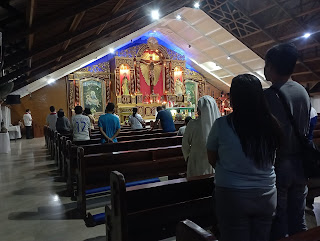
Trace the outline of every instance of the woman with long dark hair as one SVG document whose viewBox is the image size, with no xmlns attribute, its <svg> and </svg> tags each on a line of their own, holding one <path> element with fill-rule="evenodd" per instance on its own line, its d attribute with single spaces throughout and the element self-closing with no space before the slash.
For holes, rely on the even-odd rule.
<svg viewBox="0 0 320 241">
<path fill-rule="evenodd" d="M 280 144 L 281 134 L 280 126 L 275 118 L 270 112 L 264 96 L 260 80 L 254 76 L 249 74 L 243 74 L 235 77 L 232 81 L 230 92 L 231 104 L 233 108 L 233 113 L 218 119 L 214 124 L 209 135 L 207 145 L 209 162 L 215 169 L 215 192 L 216 210 L 221 236 L 219 240 L 224 241 L 244 240 L 253 241 L 268 241 L 272 223 L 272 216 L 276 209 L 276 194 L 274 165 L 276 151 Z"/>
<path fill-rule="evenodd" d="M 132 115 L 129 116 L 129 123 L 131 127 L 131 129 L 143 129 L 145 126 L 146 125 L 144 120 L 143 119 L 140 114 L 136 113 L 138 112 L 138 109 L 135 107 L 134 106 Z"/>
</svg>

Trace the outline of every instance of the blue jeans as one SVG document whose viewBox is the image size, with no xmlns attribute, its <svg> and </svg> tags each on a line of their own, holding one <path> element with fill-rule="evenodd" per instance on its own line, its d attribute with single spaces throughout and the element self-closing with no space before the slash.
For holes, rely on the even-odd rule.
<svg viewBox="0 0 320 241">
<path fill-rule="evenodd" d="M 276 181 L 277 191 L 277 204 L 276 215 L 272 225 L 271 240 L 277 240 L 289 235 L 289 236 L 299 232 L 307 230 L 305 218 L 305 214 L 306 198 L 308 191 L 307 185 L 307 180 L 304 175 L 303 168 L 301 160 L 276 160 L 276 173 L 277 177 Z"/>
</svg>

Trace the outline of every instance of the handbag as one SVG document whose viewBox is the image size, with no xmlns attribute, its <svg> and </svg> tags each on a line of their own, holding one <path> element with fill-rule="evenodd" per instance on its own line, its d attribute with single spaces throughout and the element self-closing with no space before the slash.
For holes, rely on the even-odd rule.
<svg viewBox="0 0 320 241">
<path fill-rule="evenodd" d="M 301 146 L 303 158 L 303 165 L 305 176 L 308 178 L 320 177 L 320 152 L 319 148 L 315 145 L 313 141 L 310 141 L 307 137 L 307 136 L 301 134 L 296 124 L 295 125 L 295 121 L 285 97 L 281 91 L 275 87 L 271 86 L 270 88 L 274 90 L 277 94 L 284 107 L 285 110 L 292 126 L 295 134 L 299 141 Z M 311 106 L 310 104 L 310 108 L 311 110 Z M 309 112 L 309 116 L 310 118 L 310 114 Z"/>
</svg>

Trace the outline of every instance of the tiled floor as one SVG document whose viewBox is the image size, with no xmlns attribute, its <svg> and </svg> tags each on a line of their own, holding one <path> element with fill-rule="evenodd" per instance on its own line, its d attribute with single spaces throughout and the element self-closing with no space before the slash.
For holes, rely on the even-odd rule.
<svg viewBox="0 0 320 241">
<path fill-rule="evenodd" d="M 0 240 L 7 241 L 74 241 L 100 241 L 105 240 L 105 226 L 101 225 L 93 228 L 86 228 L 83 220 L 78 218 L 75 211 L 75 202 L 72 202 L 69 197 L 64 196 L 65 187 L 65 183 L 59 180 L 54 162 L 48 157 L 44 144 L 44 138 L 38 138 L 30 140 L 24 139 L 10 142 L 12 150 L 10 154 L 0 154 Z M 315 226 L 315 218 L 311 215 L 307 215 L 308 226 L 311 227 Z"/>
<path fill-rule="evenodd" d="M 49 159 L 44 144 L 44 138 L 37 138 L 30 140 L 19 140 L 11 142 L 11 146 L 12 150 L 10 154 L 0 154 L 0 240 L 7 241 L 58 241 L 90 241 L 105 240 L 105 226 L 101 225 L 93 228 L 87 228 L 82 219 L 77 219 L 74 214 L 75 203 L 71 201 L 69 197 L 64 197 L 65 183 L 59 181 L 57 177 L 56 168 L 53 161 Z"/>
</svg>

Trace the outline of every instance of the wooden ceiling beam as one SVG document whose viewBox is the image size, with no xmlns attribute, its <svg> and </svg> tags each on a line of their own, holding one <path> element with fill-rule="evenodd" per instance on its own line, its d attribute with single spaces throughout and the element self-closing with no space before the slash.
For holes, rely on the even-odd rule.
<svg viewBox="0 0 320 241">
<path fill-rule="evenodd" d="M 267 25 L 263 28 L 267 29 L 277 26 L 284 23 L 288 22 L 292 20 L 291 18 L 285 18 L 287 19 L 283 19 L 273 23 Z M 312 9 L 311 9 L 305 12 L 299 14 L 294 18 L 299 18 L 312 13 L 320 11 L 320 7 Z"/>
<path fill-rule="evenodd" d="M 27 17 L 26 21 L 28 25 L 28 27 L 32 27 L 33 23 L 35 8 L 35 0 L 32 0 L 28 1 L 28 9 L 26 19 Z M 31 51 L 33 46 L 34 40 L 34 34 L 30 34 L 27 39 L 27 47 L 28 51 Z M 28 65 L 30 69 L 32 64 L 32 59 L 31 57 L 28 61 Z M 27 75 L 30 75 L 30 72 L 27 72 Z"/>
<path fill-rule="evenodd" d="M 65 52 L 60 51 L 52 56 L 49 56 L 46 58 L 38 61 L 38 63 L 35 63 L 32 69 L 31 68 L 32 74 L 25 82 L 30 83 L 35 80 L 45 76 L 52 72 L 52 68 L 59 66 L 58 68 L 63 67 L 75 61 L 80 58 L 89 54 L 101 48 L 101 46 L 105 46 L 119 39 L 119 35 L 113 33 L 117 32 L 123 28 L 127 28 L 126 31 L 134 32 L 151 23 L 152 21 L 149 16 L 142 12 L 141 11 L 139 16 L 135 16 L 130 23 L 123 26 L 123 22 L 115 25 L 101 32 L 101 37 L 97 38 L 96 34 L 84 40 L 81 40 L 81 45 L 76 43 L 68 48 Z M 191 0 L 178 0 L 178 4 L 172 1 L 161 8 L 163 9 L 166 7 L 169 9 L 166 14 L 168 14 L 177 9 L 180 8 L 186 4 L 190 4 Z M 64 56 L 68 56 L 65 61 L 58 65 L 58 63 L 54 61 L 61 53 Z M 89 47 L 83 51 L 83 46 L 87 46 Z M 88 46 L 90 43 L 90 47 Z M 36 74 L 36 78 L 34 77 Z M 0 81 L 2 81 L 1 77 Z"/>
<path fill-rule="evenodd" d="M 119 0 L 116 5 L 112 10 L 112 12 L 111 10 L 112 15 L 116 14 L 125 2 L 127 0 Z M 105 23 L 101 25 L 96 32 L 96 35 L 99 35 L 108 24 L 109 23 Z"/>
<path fill-rule="evenodd" d="M 67 6 L 60 10 L 48 16 L 42 18 L 38 20 L 36 24 L 33 25 L 33 26 L 26 29 L 25 27 L 18 29 L 15 30 L 10 33 L 8 31 L 6 41 L 14 41 L 15 39 L 24 37 L 30 34 L 36 33 L 47 28 L 52 25 L 55 25 L 68 18 L 69 18 L 73 17 L 82 12 L 99 6 L 111 0 L 90 0 L 88 1 L 81 1 L 76 5 L 71 6 Z"/>
<path fill-rule="evenodd" d="M 232 0 L 225 0 L 228 2 L 232 5 L 237 9 L 246 17 L 259 28 L 263 31 L 263 33 L 271 39 L 276 43 L 277 43 L 281 42 L 275 37 L 266 29 L 253 19 L 249 16 L 247 12 L 241 5 L 237 4 L 237 2 L 233 2 Z M 302 65 L 308 70 L 313 73 L 316 77 L 316 78 L 320 79 L 320 75 L 314 71 L 308 66 L 300 59 L 299 59 Z"/>
<path fill-rule="evenodd" d="M 252 16 L 256 15 L 269 9 L 277 5 L 273 4 L 268 4 L 268 5 L 260 9 L 255 10 L 255 11 L 250 13 L 249 15 Z"/>
<path fill-rule="evenodd" d="M 70 26 L 69 31 L 69 32 L 73 32 L 76 31 L 76 30 L 79 25 L 85 14 L 85 11 L 84 11 L 80 13 L 75 16 Z M 62 49 L 63 51 L 66 50 L 71 42 L 71 39 L 68 40 L 63 43 Z M 59 62 L 61 59 L 61 57 L 60 57 L 55 61 Z"/>
<path fill-rule="evenodd" d="M 41 53 L 66 41 L 76 37 L 102 25 L 110 22 L 117 19 L 122 18 L 128 14 L 138 11 L 140 9 L 145 7 L 154 2 L 159 2 L 156 0 L 142 0 L 138 1 L 134 1 L 134 5 L 133 3 L 130 10 L 124 9 L 126 10 L 120 11 L 114 15 L 109 15 L 105 16 L 101 19 L 95 23 L 87 27 L 80 30 L 77 30 L 73 32 L 64 33 L 54 38 L 49 42 L 41 46 L 39 46 L 34 50 L 29 53 L 22 51 L 16 53 L 6 58 L 5 67 L 9 67 L 9 66 L 27 59 L 33 56 Z"/>
<path fill-rule="evenodd" d="M 140 17 L 142 16 L 136 16 L 135 18 L 130 24 L 123 26 L 123 23 L 119 23 L 105 30 L 101 33 L 99 37 L 98 38 L 95 34 L 81 41 L 81 46 L 77 43 L 74 44 L 64 51 L 62 50 L 59 51 L 54 53 L 54 54 L 44 58 L 34 63 L 32 67 L 27 69 L 28 72 L 29 71 L 36 71 L 36 70 L 53 62 L 52 64 L 53 66 L 57 64 L 55 60 L 59 58 L 74 52 L 75 51 L 83 49 L 83 46 L 87 45 L 104 38 L 109 35 L 113 33 L 113 32 L 122 28 L 123 27 L 130 26 L 132 25 L 138 20 L 146 18 L 146 16 Z M 0 78 L 0 81 L 9 81 L 9 80 L 14 78 L 18 75 L 21 74 L 20 70 L 18 70 L 5 77 Z M 146 19 L 146 23 L 148 23 L 148 19 Z M 26 70 L 22 70 L 23 74 Z M 103 44 L 106 45 L 106 43 Z"/>
<path fill-rule="evenodd" d="M 112 10 L 111 13 L 114 14 L 118 12 L 118 11 L 126 1 L 127 0 L 119 0 L 115 6 Z"/>
</svg>

